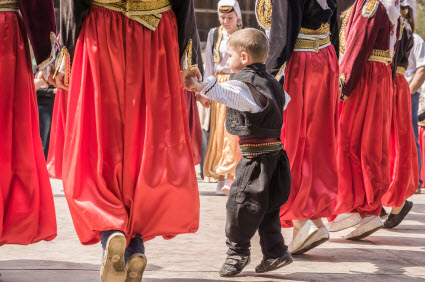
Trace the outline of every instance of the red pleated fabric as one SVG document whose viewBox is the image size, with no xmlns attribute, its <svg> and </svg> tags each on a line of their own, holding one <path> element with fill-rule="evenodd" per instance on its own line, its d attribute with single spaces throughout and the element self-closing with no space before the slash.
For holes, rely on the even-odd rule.
<svg viewBox="0 0 425 282">
<path fill-rule="evenodd" d="M 193 157 L 195 165 L 200 164 L 202 156 L 202 132 L 199 115 L 194 92 L 185 89 L 184 92 L 185 103 L 188 116 L 189 126 L 192 145 Z"/>
<path fill-rule="evenodd" d="M 422 163 L 421 167 L 420 178 L 423 180 L 425 180 L 425 127 L 423 126 L 418 126 L 418 141 L 420 146 L 421 156 L 421 163 Z M 425 181 L 424 181 L 421 188 L 425 188 Z"/>
<path fill-rule="evenodd" d="M 362 217 L 366 214 L 379 215 L 382 206 L 381 201 L 383 194 L 388 190 L 390 183 L 390 172 L 389 149 L 392 91 L 391 67 L 382 63 L 368 62 L 366 66 L 361 79 L 349 98 L 343 104 L 340 118 L 338 136 L 338 167 L 339 177 L 337 206 L 333 214 L 352 213 L 359 213 Z"/>
<path fill-rule="evenodd" d="M 68 91 L 62 90 L 58 90 L 55 97 L 50 136 L 49 149 L 47 161 L 47 168 L 50 176 L 54 178 L 62 179 L 62 164 L 63 160 L 64 134 L 66 121 L 67 103 L 68 95 Z"/>
<path fill-rule="evenodd" d="M 0 12 L 0 92 L 1 96 L 0 105 L 0 130 L 2 138 L 0 150 L 0 244 L 20 244 L 25 245 L 44 240 L 49 241 L 55 238 L 57 230 L 54 203 L 51 187 L 46 167 L 39 130 L 37 104 L 27 36 L 22 18 L 15 12 Z"/>
<path fill-rule="evenodd" d="M 85 20 L 75 50 L 65 134 L 65 144 L 62 176 L 66 195 L 76 231 L 82 244 L 94 244 L 100 240 L 101 230 L 122 230 L 129 238 L 139 233 L 146 240 L 160 235 L 170 239 L 177 234 L 196 232 L 199 225 L 199 196 L 191 147 L 189 127 L 180 74 L 176 17 L 171 10 L 162 14 L 161 22 L 155 32 L 117 12 L 93 5 Z"/>
<path fill-rule="evenodd" d="M 416 191 L 419 184 L 417 153 L 415 139 L 411 122 L 411 96 L 409 86 L 404 76 L 400 74 L 397 74 L 393 83 L 394 87 L 390 139 L 390 165 L 392 181 L 388 191 L 382 196 L 382 204 L 387 207 L 399 207 L 404 203 L 406 199 L 413 195 Z"/>
<path fill-rule="evenodd" d="M 338 114 L 338 81 L 339 71 L 338 62 L 333 45 L 316 52 L 294 52 L 286 69 L 285 84 L 285 91 L 290 95 L 291 100 L 284 114 L 284 121 L 281 138 L 289 158 L 291 170 L 291 191 L 288 201 L 282 206 L 280 214 L 283 227 L 293 226 L 291 220 L 300 219 L 315 219 L 329 216 L 333 213 L 334 201 L 337 196 L 338 185 L 337 178 L 337 162 L 336 157 Z"/>
</svg>

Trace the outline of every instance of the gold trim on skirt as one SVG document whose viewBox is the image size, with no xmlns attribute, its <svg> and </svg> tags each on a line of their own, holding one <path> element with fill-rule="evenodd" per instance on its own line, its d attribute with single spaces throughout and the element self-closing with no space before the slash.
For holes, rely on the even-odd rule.
<svg viewBox="0 0 425 282">
<path fill-rule="evenodd" d="M 217 179 L 221 176 L 231 175 L 235 176 L 236 166 L 241 157 L 238 148 L 238 137 L 228 133 L 225 127 L 226 106 L 212 101 L 211 106 L 210 135 L 206 154 L 204 164 L 203 172 L 205 177 L 212 177 Z M 216 74 L 217 82 L 221 83 L 229 80 L 231 74 Z"/>
</svg>

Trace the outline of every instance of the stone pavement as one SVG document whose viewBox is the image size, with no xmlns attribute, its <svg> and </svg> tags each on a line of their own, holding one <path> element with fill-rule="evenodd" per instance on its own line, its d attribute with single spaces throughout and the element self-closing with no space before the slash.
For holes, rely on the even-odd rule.
<svg viewBox="0 0 425 282">
<path fill-rule="evenodd" d="M 197 233 L 189 235 L 181 235 L 170 241 L 157 238 L 146 243 L 146 254 L 148 258 L 148 266 L 144 276 L 145 282 L 207 282 L 223 280 L 232 281 L 384 281 L 425 281 L 425 194 L 413 196 L 414 208 L 402 225 L 392 230 L 380 230 L 365 240 L 358 242 L 347 242 L 341 237 L 351 230 L 331 234 L 331 241 L 304 255 L 296 257 L 294 263 L 278 271 L 265 275 L 257 275 L 253 269 L 261 260 L 257 235 L 252 241 L 253 257 L 251 263 L 239 277 L 228 279 L 221 279 L 217 272 L 224 260 L 226 251 L 224 234 L 226 197 L 214 195 L 215 185 L 200 183 L 201 213 L 200 229 Z M 39 282 L 78 282 L 99 281 L 98 274 L 101 261 L 101 245 L 82 246 L 79 242 L 74 230 L 60 181 L 52 180 L 58 219 L 58 237 L 51 242 L 43 242 L 29 246 L 6 245 L 1 247 L 0 268 L 1 282 L 19 282 L 24 281 Z M 286 241 L 291 242 L 291 229 L 283 229 Z"/>
</svg>

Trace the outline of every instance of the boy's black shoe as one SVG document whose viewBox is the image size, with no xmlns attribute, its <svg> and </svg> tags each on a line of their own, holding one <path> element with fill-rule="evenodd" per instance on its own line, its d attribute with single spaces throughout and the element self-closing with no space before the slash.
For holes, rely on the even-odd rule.
<svg viewBox="0 0 425 282">
<path fill-rule="evenodd" d="M 407 215 L 409 213 L 413 206 L 413 203 L 409 201 L 406 200 L 405 204 L 403 208 L 399 214 L 390 214 L 387 219 L 384 223 L 384 228 L 390 229 L 395 227 L 398 226 Z"/>
<path fill-rule="evenodd" d="M 242 272 L 242 271 L 250 262 L 250 256 L 236 255 L 228 255 L 224 263 L 219 272 L 220 276 L 223 277 L 232 277 L 237 275 Z"/>
<path fill-rule="evenodd" d="M 380 217 L 383 221 L 388 215 L 388 214 L 384 208 L 382 206 L 380 214 Z"/>
<path fill-rule="evenodd" d="M 287 250 L 286 253 L 282 256 L 278 258 L 272 259 L 268 259 L 264 258 L 260 264 L 255 268 L 256 273 L 263 273 L 275 270 L 287 265 L 293 262 L 293 260 L 291 255 Z"/>
</svg>

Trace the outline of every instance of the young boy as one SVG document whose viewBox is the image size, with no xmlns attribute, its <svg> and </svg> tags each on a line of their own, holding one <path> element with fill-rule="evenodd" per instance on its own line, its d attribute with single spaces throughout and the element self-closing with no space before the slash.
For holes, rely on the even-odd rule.
<svg viewBox="0 0 425 282">
<path fill-rule="evenodd" d="M 228 63 L 233 73 L 229 81 L 221 84 L 212 76 L 207 78 L 202 84 L 194 79 L 186 82 L 186 86 L 198 92 L 205 97 L 227 106 L 226 119 L 226 127 L 230 134 L 239 136 L 240 151 L 243 157 L 237 166 L 236 179 L 231 188 L 227 205 L 227 214 L 226 231 L 228 251 L 228 256 L 219 273 L 223 277 L 230 277 L 239 274 L 250 261 L 250 240 L 258 229 L 263 256 L 263 260 L 256 268 L 257 273 L 272 271 L 291 263 L 292 259 L 282 236 L 279 215 L 280 208 L 286 201 L 290 192 L 290 174 L 288 158 L 283 148 L 280 138 L 285 102 L 285 94 L 279 82 L 272 76 L 268 74 L 264 63 L 267 57 L 269 47 L 268 40 L 265 34 L 258 30 L 249 28 L 235 32 L 228 41 L 227 48 L 229 57 Z"/>
</svg>

